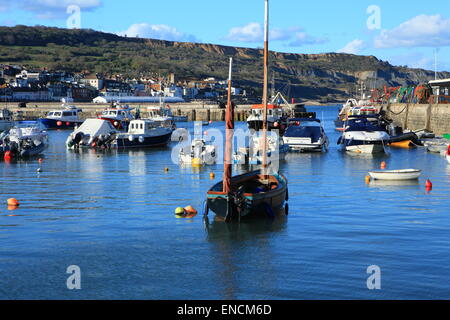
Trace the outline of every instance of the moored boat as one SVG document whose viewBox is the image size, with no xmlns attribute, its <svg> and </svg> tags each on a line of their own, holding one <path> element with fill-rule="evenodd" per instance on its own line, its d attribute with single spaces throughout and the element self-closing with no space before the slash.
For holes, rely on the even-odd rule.
<svg viewBox="0 0 450 320">
<path fill-rule="evenodd" d="M 112 147 L 123 148 L 137 147 L 138 148 L 151 147 L 166 146 L 170 141 L 172 134 L 172 129 L 164 126 L 159 123 L 149 119 L 137 119 L 130 122 L 127 133 L 119 133 L 115 135 L 115 138 L 112 142 Z"/>
<path fill-rule="evenodd" d="M 70 129 L 83 123 L 83 120 L 79 117 L 82 110 L 74 106 L 70 106 L 60 110 L 52 110 L 48 112 L 45 118 L 41 118 L 37 121 L 39 121 L 48 129 Z"/>
<path fill-rule="evenodd" d="M 189 164 L 194 166 L 211 165 L 217 162 L 217 154 L 215 146 L 207 143 L 204 139 L 193 139 L 187 153 L 183 148 L 180 149 L 179 156 L 179 160 L 180 164 L 184 165 Z"/>
<path fill-rule="evenodd" d="M 15 123 L 14 124 L 13 114 L 9 109 L 5 108 L 0 110 L 0 132 L 2 132 L 7 131 L 13 127 Z"/>
<path fill-rule="evenodd" d="M 9 151 L 9 157 L 25 158 L 41 154 L 48 145 L 48 135 L 44 128 L 40 124 L 39 122 L 25 122 L 10 129 L 3 139 L 4 150 Z"/>
<path fill-rule="evenodd" d="M 234 114 L 233 105 L 231 102 L 231 71 L 232 59 L 230 59 L 230 66 L 228 82 L 228 100 L 226 112 L 226 140 L 224 156 L 224 171 L 223 180 L 211 187 L 207 193 L 207 211 L 212 210 L 217 216 L 222 218 L 228 222 L 234 220 L 240 221 L 241 218 L 258 217 L 268 217 L 272 218 L 280 214 L 287 214 L 288 208 L 286 201 L 288 200 L 287 179 L 273 167 L 268 168 L 267 159 L 267 141 L 268 121 L 267 117 L 268 113 L 268 103 L 267 99 L 268 95 L 268 0 L 265 0 L 265 5 L 264 60 L 263 112 L 262 127 L 262 139 L 263 143 L 262 162 L 262 168 L 263 169 L 232 177 L 232 145 L 234 125 Z"/>
<path fill-rule="evenodd" d="M 105 120 L 109 121 L 117 130 L 127 130 L 129 122 L 136 117 L 132 114 L 132 110 L 127 104 L 122 106 L 116 106 L 112 108 L 108 108 L 98 115 L 98 119 Z"/>
<path fill-rule="evenodd" d="M 421 170 L 417 169 L 401 169 L 399 170 L 388 170 L 370 171 L 369 173 L 370 177 L 376 180 L 411 180 L 418 179 L 421 174 Z"/>
<path fill-rule="evenodd" d="M 290 150 L 297 151 L 327 151 L 328 149 L 329 141 L 319 119 L 311 118 L 294 118 L 288 120 L 288 126 L 283 137 L 283 142 L 289 146 Z"/>
<path fill-rule="evenodd" d="M 83 122 L 81 126 L 75 129 L 68 137 L 66 141 L 66 145 L 68 149 L 77 149 L 81 147 L 89 147 L 93 148 L 100 147 L 110 147 L 112 142 L 115 140 L 116 135 L 118 132 L 111 123 L 110 121 L 98 119 L 88 119 Z"/>
</svg>

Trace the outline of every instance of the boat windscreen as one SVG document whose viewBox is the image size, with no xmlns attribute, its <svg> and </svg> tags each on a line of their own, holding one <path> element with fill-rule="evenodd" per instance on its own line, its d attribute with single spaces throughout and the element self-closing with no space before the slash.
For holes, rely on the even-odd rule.
<svg viewBox="0 0 450 320">
<path fill-rule="evenodd" d="M 313 142 L 314 141 L 318 141 L 321 136 L 322 135 L 320 126 L 289 126 L 284 135 L 285 137 L 302 138 L 311 138 Z"/>
</svg>

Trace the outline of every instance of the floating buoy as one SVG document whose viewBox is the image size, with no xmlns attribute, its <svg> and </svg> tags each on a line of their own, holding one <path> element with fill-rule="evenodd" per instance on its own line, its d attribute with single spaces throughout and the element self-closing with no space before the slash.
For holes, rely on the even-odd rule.
<svg viewBox="0 0 450 320">
<path fill-rule="evenodd" d="M 368 176 L 365 176 L 365 180 L 366 184 L 369 184 L 371 180 L 371 179 L 370 175 L 366 175 Z"/>
<path fill-rule="evenodd" d="M 211 120 L 210 119 L 209 124 L 212 124 L 214 122 Z"/>
<path fill-rule="evenodd" d="M 6 151 L 4 154 L 4 160 L 8 161 L 11 160 L 12 153 L 10 152 L 12 151 Z"/>
<path fill-rule="evenodd" d="M 177 207 L 175 210 L 175 214 L 178 216 L 180 216 L 185 214 L 185 212 L 184 208 L 180 207 Z"/>
<path fill-rule="evenodd" d="M 165 172 L 168 172 L 169 170 L 168 166 L 167 168 L 166 166 L 164 169 Z"/>
<path fill-rule="evenodd" d="M 38 163 L 42 163 L 43 161 L 42 157 L 41 159 L 40 157 L 38 160 Z"/>
<path fill-rule="evenodd" d="M 201 167 L 202 165 L 202 160 L 199 158 L 195 158 L 193 159 L 192 160 L 191 166 L 192 165 L 194 167 Z"/>
<path fill-rule="evenodd" d="M 210 178 L 213 179 L 215 178 L 215 176 L 214 172 L 210 172 Z"/>
<path fill-rule="evenodd" d="M 196 214 L 198 213 L 197 210 L 195 210 L 190 204 L 188 207 L 187 205 L 184 209 L 185 212 L 189 214 Z"/>
<path fill-rule="evenodd" d="M 20 204 L 18 200 L 14 198 L 9 198 L 7 201 L 8 206 L 13 206 L 18 207 Z"/>
<path fill-rule="evenodd" d="M 427 178 L 425 185 L 427 191 L 430 191 L 431 190 L 433 186 L 431 181 L 428 179 Z"/>
<path fill-rule="evenodd" d="M 380 165 L 381 170 L 382 169 L 385 169 L 386 167 L 387 166 L 385 161 L 382 161 Z"/>
<path fill-rule="evenodd" d="M 62 122 L 60 121 L 58 121 L 57 124 L 57 126 L 62 126 Z"/>
</svg>

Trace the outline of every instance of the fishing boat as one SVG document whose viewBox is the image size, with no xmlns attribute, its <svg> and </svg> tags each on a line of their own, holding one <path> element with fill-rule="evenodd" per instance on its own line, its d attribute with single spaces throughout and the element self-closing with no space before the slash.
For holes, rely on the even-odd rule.
<svg viewBox="0 0 450 320">
<path fill-rule="evenodd" d="M 279 130 L 282 126 L 286 127 L 286 118 L 284 115 L 282 106 L 275 104 L 267 104 L 267 126 L 268 130 L 278 129 Z M 248 128 L 257 131 L 261 130 L 263 128 L 264 110 L 264 105 L 261 104 L 251 105 L 251 113 L 247 120 L 247 124 Z"/>
<path fill-rule="evenodd" d="M 319 119 L 311 118 L 294 118 L 288 120 L 288 127 L 283 137 L 284 143 L 288 145 L 290 150 L 297 151 L 328 151 L 329 140 L 323 128 Z"/>
<path fill-rule="evenodd" d="M 239 148 L 239 150 L 233 153 L 232 158 L 233 164 L 238 164 L 242 165 L 246 164 L 251 165 L 261 165 L 263 158 L 262 151 L 263 153 L 263 143 L 261 135 L 257 132 L 250 137 L 250 143 L 248 148 Z M 267 163 L 269 164 L 272 162 L 271 159 L 284 160 L 289 151 L 289 144 L 284 143 L 283 139 L 276 134 L 274 134 L 266 138 L 267 144 Z"/>
<path fill-rule="evenodd" d="M 111 147 L 122 148 L 129 148 L 133 147 L 138 148 L 151 147 L 166 146 L 170 141 L 172 133 L 172 128 L 165 127 L 158 122 L 148 119 L 139 119 L 131 121 L 128 127 L 128 132 L 116 134 L 111 146 Z"/>
<path fill-rule="evenodd" d="M 14 126 L 14 121 L 13 114 L 9 109 L 5 108 L 0 110 L 0 132 L 8 131 L 10 129 Z"/>
<path fill-rule="evenodd" d="M 9 151 L 9 157 L 25 158 L 41 154 L 48 145 L 48 135 L 43 126 L 38 122 L 31 121 L 33 122 L 23 122 L 10 129 L 8 133 L 2 138 L 4 149 L 5 150 Z"/>
<path fill-rule="evenodd" d="M 179 162 L 183 165 L 190 164 L 194 166 L 212 165 L 212 164 L 216 163 L 217 159 L 217 154 L 215 146 L 207 143 L 204 139 L 193 139 L 187 152 L 182 148 L 180 149 L 179 158 Z"/>
<path fill-rule="evenodd" d="M 421 170 L 417 169 L 402 169 L 400 170 L 388 170 L 370 171 L 369 173 L 370 177 L 376 180 L 411 180 L 418 179 L 421 174 Z"/>
<path fill-rule="evenodd" d="M 115 107 L 109 108 L 105 110 L 99 115 L 98 114 L 98 119 L 105 120 L 109 121 L 117 130 L 127 130 L 129 122 L 136 117 L 131 113 L 132 109 L 127 105 L 120 106 L 116 105 Z"/>
<path fill-rule="evenodd" d="M 48 112 L 45 118 L 37 119 L 48 129 L 70 129 L 83 123 L 83 120 L 79 117 L 82 110 L 74 106 L 68 106 L 61 110 L 52 110 Z"/>
<path fill-rule="evenodd" d="M 338 140 L 337 144 L 342 146 L 345 151 L 360 153 L 365 153 L 372 154 L 385 152 L 385 146 L 388 142 L 390 137 L 384 129 L 372 124 L 364 118 L 359 119 L 354 119 L 346 121 L 345 130 L 342 135 Z"/>
<path fill-rule="evenodd" d="M 230 64 L 228 82 L 228 101 L 226 111 L 226 137 L 224 161 L 224 171 L 223 180 L 211 187 L 207 193 L 207 206 L 206 215 L 210 209 L 219 217 L 223 218 L 227 222 L 234 220 L 240 221 L 241 218 L 258 217 L 275 217 L 276 215 L 288 213 L 288 207 L 286 203 L 288 199 L 288 193 L 287 189 L 288 185 L 287 179 L 279 172 L 269 172 L 269 170 L 274 171 L 274 167 L 268 168 L 267 161 L 267 143 L 263 143 L 263 156 L 262 169 L 250 172 L 242 175 L 232 176 L 232 145 L 234 125 L 234 109 L 231 100 L 231 87 L 232 59 L 230 59 Z M 267 115 L 268 105 L 268 0 L 265 0 L 264 64 L 264 72 L 263 103 L 264 107 L 262 132 L 263 136 L 263 142 L 266 142 L 268 127 Z"/>
<path fill-rule="evenodd" d="M 371 105 L 360 105 L 364 103 L 362 101 L 358 102 L 354 99 L 349 99 L 339 112 L 338 117 L 334 120 L 335 126 L 337 131 L 343 131 L 343 127 L 346 121 L 350 118 L 356 116 L 376 116 L 379 114 L 377 108 Z"/>
<path fill-rule="evenodd" d="M 112 143 L 115 139 L 118 132 L 116 128 L 112 125 L 110 121 L 106 120 L 98 119 L 88 119 L 83 122 L 81 126 L 75 129 L 68 137 L 66 141 L 66 147 L 69 149 L 76 149 L 85 147 L 90 148 L 98 148 L 96 147 L 105 148 L 110 147 Z"/>
<path fill-rule="evenodd" d="M 175 130 L 176 128 L 175 122 L 173 116 L 172 116 L 165 112 L 165 111 L 162 107 L 158 107 L 152 106 L 151 107 L 147 107 L 148 114 L 147 118 L 153 121 L 158 123 L 162 126 L 169 128 L 171 128 Z"/>
</svg>

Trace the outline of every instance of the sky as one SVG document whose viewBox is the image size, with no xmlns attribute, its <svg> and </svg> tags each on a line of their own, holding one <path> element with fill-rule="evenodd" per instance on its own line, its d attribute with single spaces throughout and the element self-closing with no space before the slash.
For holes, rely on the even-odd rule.
<svg viewBox="0 0 450 320">
<path fill-rule="evenodd" d="M 417 0 L 343 0 L 339 1 L 269 0 L 270 50 L 293 53 L 312 53 L 343 52 L 364 55 L 372 55 L 391 64 L 434 70 L 436 55 L 438 71 L 450 71 L 450 0 L 435 0 L 429 3 Z M 226 1 L 208 0 L 172 0 L 168 1 L 138 0 L 0 0 L 0 26 L 27 25 L 41 25 L 65 28 L 87 28 L 134 37 L 205 43 L 254 48 L 263 47 L 264 0 L 230 0 Z"/>
</svg>

